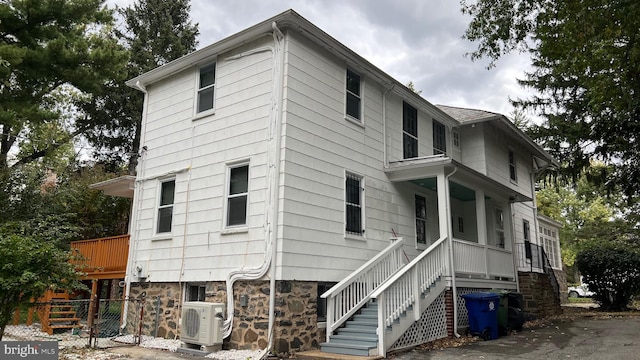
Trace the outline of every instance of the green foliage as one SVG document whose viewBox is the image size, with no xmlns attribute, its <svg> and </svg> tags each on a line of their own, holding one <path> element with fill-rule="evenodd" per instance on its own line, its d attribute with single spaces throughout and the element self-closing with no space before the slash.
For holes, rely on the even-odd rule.
<svg viewBox="0 0 640 360">
<path fill-rule="evenodd" d="M 118 36 L 130 54 L 125 76 L 132 78 L 169 62 L 195 50 L 198 32 L 197 25 L 192 24 L 189 18 L 190 0 L 169 1 L 161 0 L 137 0 L 131 7 L 120 9 L 119 14 L 123 17 L 126 28 L 124 32 L 118 31 Z M 117 166 L 121 166 L 123 160 L 129 159 L 129 173 L 134 175 L 140 143 L 140 126 L 142 117 L 143 93 L 136 89 L 129 88 L 121 81 L 110 81 L 103 86 L 102 96 L 93 98 L 80 105 L 88 116 L 87 127 L 87 137 L 96 150 L 94 156 L 98 159 Z"/>
<path fill-rule="evenodd" d="M 113 20 L 110 11 L 101 7 L 102 0 L 11 0 L 0 3 L 0 59 L 6 60 L 0 68 L 0 154 L 0 171 L 5 171 L 8 167 L 28 163 L 47 155 L 69 141 L 78 131 L 69 131 L 65 137 L 37 142 L 38 146 L 30 149 L 24 148 L 13 162 L 8 158 L 17 140 L 22 139 L 40 127 L 60 119 L 60 111 L 51 105 L 51 94 L 64 85 L 70 86 L 84 93 L 96 93 L 106 79 L 117 79 L 120 75 L 126 55 L 108 30 Z"/>
<path fill-rule="evenodd" d="M 478 48 L 471 55 L 471 59 L 490 58 L 492 67 L 502 55 L 514 51 L 525 51 L 530 53 L 534 70 L 526 74 L 521 84 L 538 92 L 536 96 L 515 102 L 519 107 L 535 109 L 547 121 L 529 133 L 541 140 L 554 156 L 563 162 L 563 175 L 575 181 L 583 168 L 589 167 L 591 158 L 600 158 L 613 166 L 604 174 L 603 183 L 612 188 L 617 186 L 632 201 L 640 195 L 639 188 L 635 185 L 640 183 L 640 140 L 638 136 L 640 124 L 640 45 L 638 30 L 640 26 L 640 2 L 623 0 L 578 0 L 560 1 L 530 0 L 484 0 L 470 1 L 462 0 L 462 11 L 473 17 L 464 37 L 478 43 Z"/>
<path fill-rule="evenodd" d="M 0 194 L 4 205 L 0 210 L 0 226 L 11 233 L 26 236 L 40 236 L 65 248 L 71 240 L 96 238 L 127 233 L 127 228 L 130 200 L 104 195 L 101 191 L 88 188 L 90 184 L 115 177 L 116 174 L 105 172 L 101 166 L 71 166 L 61 169 L 59 173 L 44 170 L 32 163 L 15 170 L 0 184 L 2 188 Z"/>
<path fill-rule="evenodd" d="M 20 306 L 29 302 L 31 298 L 37 299 L 43 295 L 47 289 L 76 289 L 83 288 L 73 265 L 68 262 L 70 256 L 68 252 L 61 250 L 53 244 L 45 239 L 35 236 L 24 236 L 8 234 L 0 229 L 0 339 L 2 339 L 5 327 L 11 319 L 14 312 Z"/>
<path fill-rule="evenodd" d="M 609 243 L 599 243 L 579 252 L 576 258 L 576 264 L 590 290 L 595 293 L 593 298 L 600 305 L 603 310 L 620 311 L 626 310 L 633 296 L 640 292 L 640 254 L 637 250 Z"/>
</svg>

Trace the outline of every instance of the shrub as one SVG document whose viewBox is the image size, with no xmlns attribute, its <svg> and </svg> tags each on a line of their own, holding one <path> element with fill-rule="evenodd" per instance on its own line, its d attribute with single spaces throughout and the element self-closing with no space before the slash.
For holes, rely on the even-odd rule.
<svg viewBox="0 0 640 360">
<path fill-rule="evenodd" d="M 625 311 L 633 296 L 640 291 L 640 253 L 632 249 L 618 245 L 606 244 L 599 244 L 577 253 L 576 262 L 578 269 L 583 276 L 583 280 L 594 293 L 593 300 L 600 304 L 601 308 L 608 311 Z"/>
</svg>

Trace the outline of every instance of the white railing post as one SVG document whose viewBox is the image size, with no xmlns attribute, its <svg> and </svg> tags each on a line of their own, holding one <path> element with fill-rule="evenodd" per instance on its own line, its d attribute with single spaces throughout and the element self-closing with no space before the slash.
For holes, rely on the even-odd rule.
<svg viewBox="0 0 640 360">
<path fill-rule="evenodd" d="M 414 299 L 413 304 L 414 302 L 414 317 L 415 321 L 419 320 L 421 316 L 420 310 L 421 292 L 421 285 L 419 282 L 419 265 L 413 268 L 411 272 L 411 279 L 410 283 L 412 287 L 412 292 Z"/>
<path fill-rule="evenodd" d="M 378 325 L 377 329 L 378 341 L 378 356 L 385 356 L 386 352 L 385 341 L 386 343 L 385 334 L 386 326 L 386 322 L 385 317 L 386 319 L 386 299 L 384 295 L 382 295 L 377 298 L 378 304 Z"/>
<path fill-rule="evenodd" d="M 328 342 L 331 335 L 332 335 L 333 331 L 330 327 L 331 326 L 329 325 L 334 323 L 335 296 L 331 296 L 327 298 L 327 304 L 326 315 L 327 319 L 326 336 L 326 341 Z"/>
</svg>

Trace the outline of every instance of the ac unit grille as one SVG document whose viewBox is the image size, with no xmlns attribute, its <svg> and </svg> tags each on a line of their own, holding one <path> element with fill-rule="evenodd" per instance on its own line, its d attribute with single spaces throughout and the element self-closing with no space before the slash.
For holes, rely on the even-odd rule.
<svg viewBox="0 0 640 360">
<path fill-rule="evenodd" d="M 200 328 L 200 312 L 195 309 L 186 309 L 183 315 L 183 330 L 188 337 L 193 338 L 197 338 Z"/>
</svg>

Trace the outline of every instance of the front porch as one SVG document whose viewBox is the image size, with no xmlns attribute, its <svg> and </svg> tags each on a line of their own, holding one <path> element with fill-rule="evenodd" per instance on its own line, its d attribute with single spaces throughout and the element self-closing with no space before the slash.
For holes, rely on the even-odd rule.
<svg viewBox="0 0 640 360">
<path fill-rule="evenodd" d="M 414 226 L 404 228 L 402 233 L 409 236 L 394 240 L 389 247 L 324 294 L 327 301 L 327 342 L 320 345 L 323 351 L 362 356 L 385 356 L 388 351 L 457 333 L 459 321 L 458 313 L 467 314 L 460 294 L 491 289 L 517 290 L 518 275 L 515 265 L 511 202 L 532 200 L 511 187 L 497 182 L 444 156 L 432 156 L 393 163 L 385 170 L 390 180 L 401 189 L 406 207 L 415 208 Z M 417 249 L 417 254 L 413 259 L 400 257 L 403 246 Z"/>
</svg>

